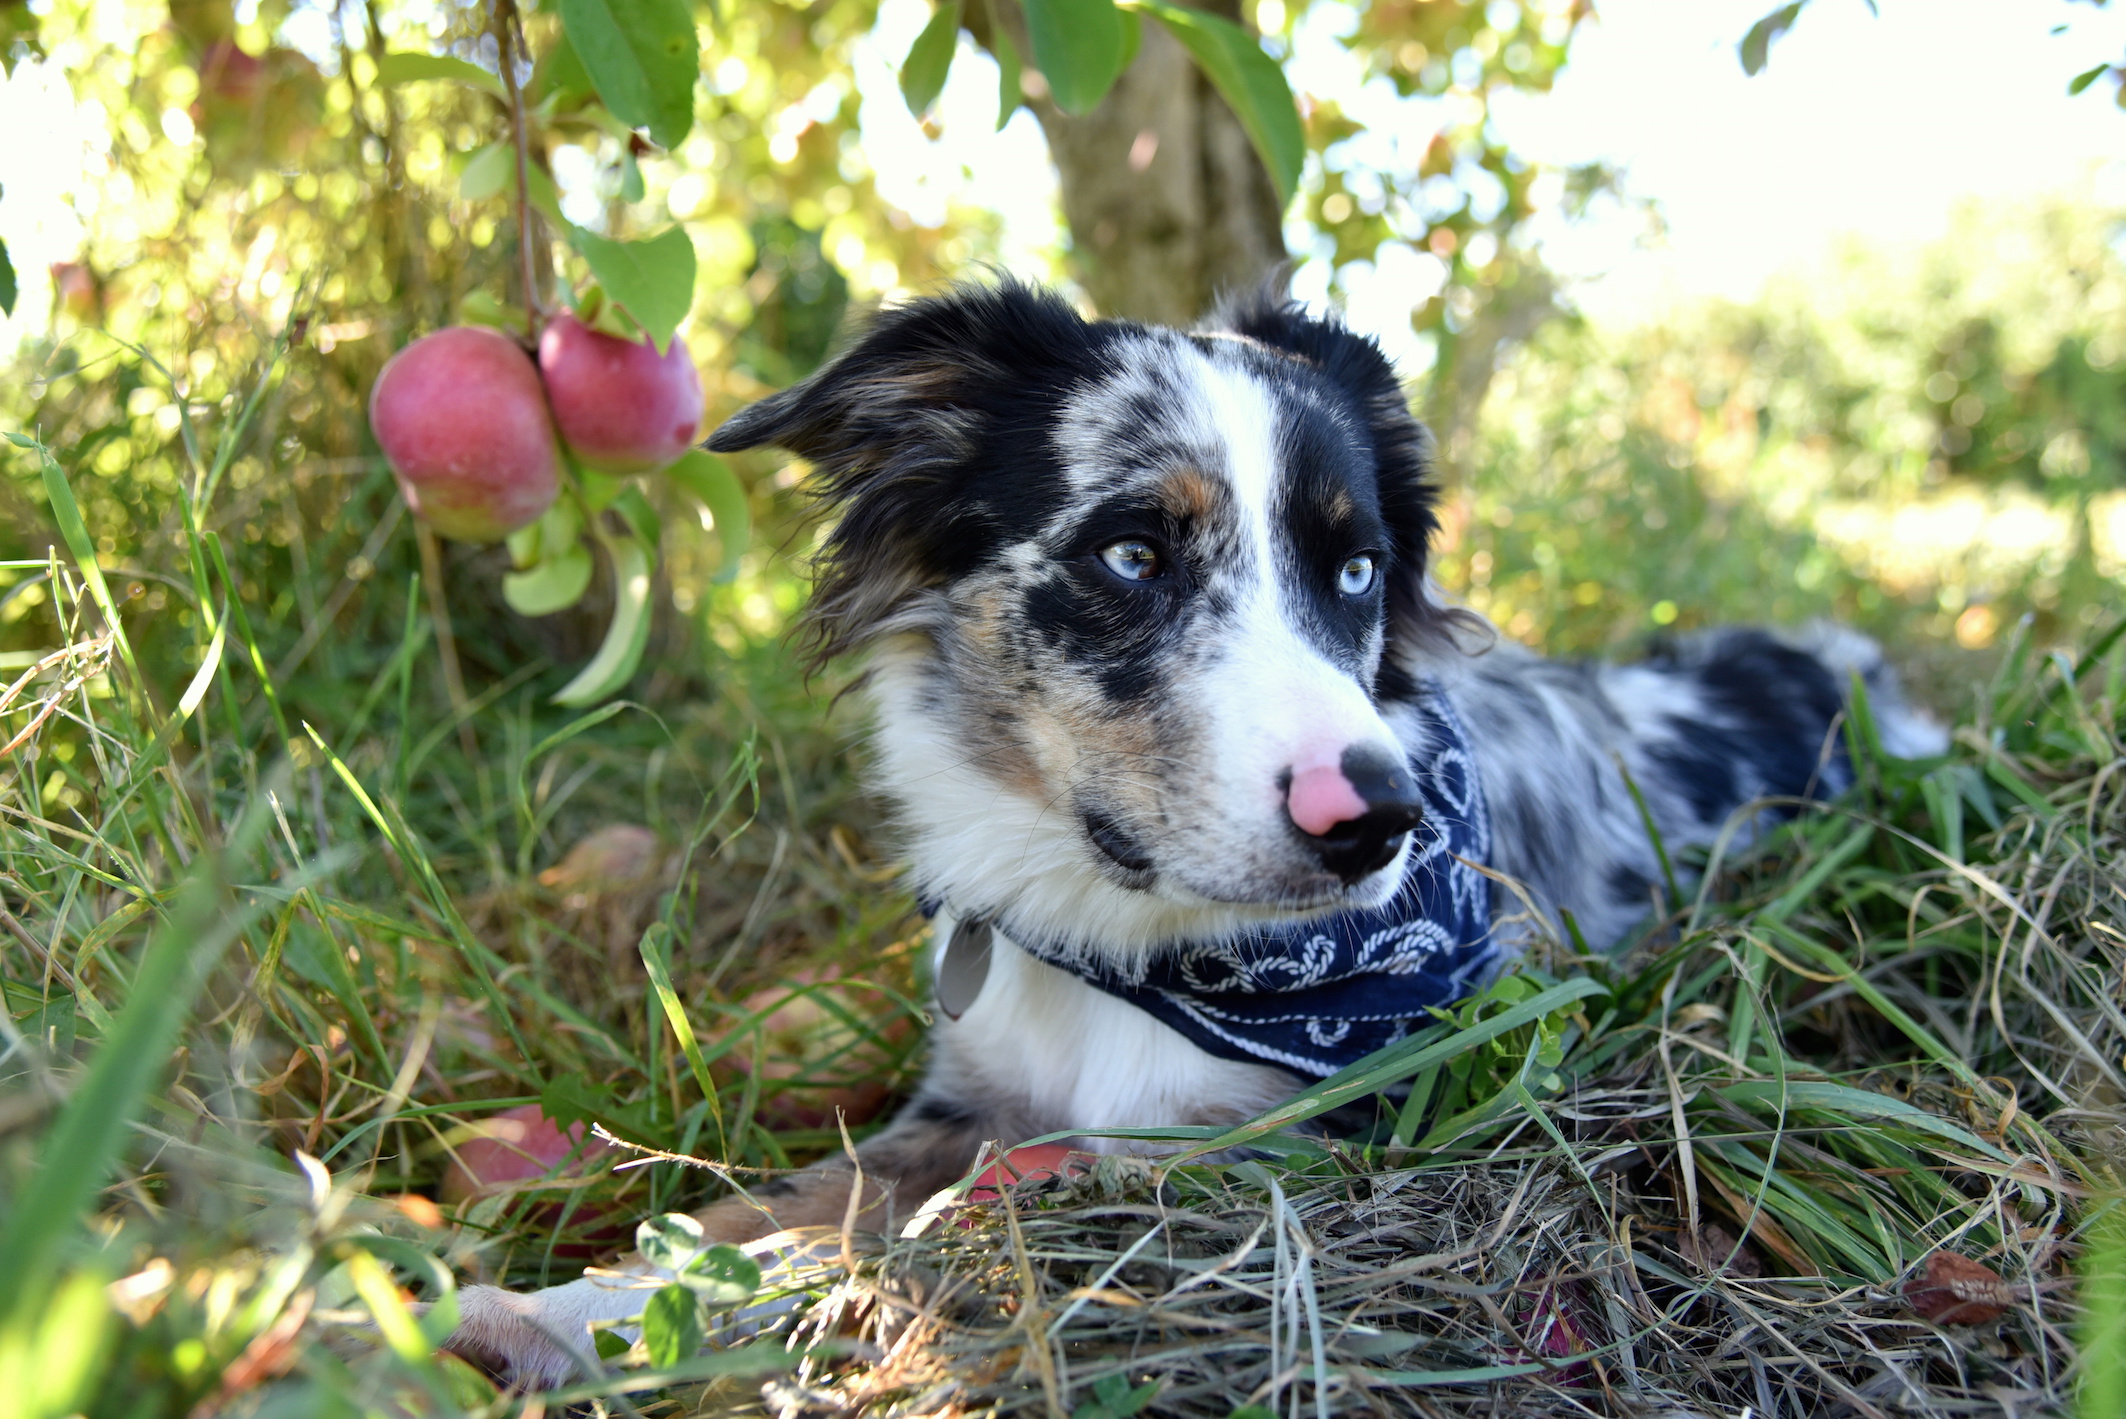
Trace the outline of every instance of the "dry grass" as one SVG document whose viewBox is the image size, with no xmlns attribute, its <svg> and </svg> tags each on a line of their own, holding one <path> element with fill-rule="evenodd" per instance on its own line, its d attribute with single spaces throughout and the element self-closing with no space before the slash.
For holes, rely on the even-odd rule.
<svg viewBox="0 0 2126 1419">
<path fill-rule="evenodd" d="M 944 1215 L 916 1236 L 826 1238 L 767 1331 L 706 1358 L 654 1370 L 639 1349 L 578 1398 L 606 1410 L 1056 1414 L 1415 1413 L 1866 1415 L 2063 1412 L 2126 1368 L 2126 1248 L 2088 1244 L 2118 1207 L 2126 1130 L 2126 774 L 2120 739 L 2126 663 L 2115 634 L 2076 659 L 2017 646 L 1940 763 L 1883 760 L 1862 712 L 1850 732 L 1861 786 L 1720 863 L 1704 893 L 1678 895 L 1620 960 L 1584 958 L 1563 941 L 1435 1027 L 1231 1134 L 1187 1137 L 1162 1165 L 1119 1162 Z M 0 868 L 8 1007 L 0 1022 L 0 1388 L 24 1415 L 527 1414 L 548 1403 L 505 1394 L 433 1352 L 456 1280 L 556 1281 L 625 1243 L 627 1220 L 713 1197 L 719 1175 L 666 1162 L 437 1206 L 448 1163 L 492 1114 L 531 1101 L 603 1122 L 633 1143 L 742 1168 L 785 1169 L 840 1144 L 822 1107 L 851 1084 L 911 1068 L 911 908 L 868 849 L 837 739 L 790 732 L 804 688 L 765 656 L 708 707 L 559 718 L 504 681 L 469 716 L 411 693 L 424 632 L 409 591 L 404 635 L 362 691 L 284 705 L 212 542 L 190 560 L 203 664 L 173 687 L 141 668 L 117 607 L 79 521 L 60 520 L 76 558 L 38 568 L 62 654 L 25 671 L 0 709 Z M 661 847 L 606 883 L 557 871 L 585 829 L 626 815 L 648 821 Z M 1966 1300 L 2000 1311 L 1982 1324 L 1931 1324 L 1909 1290 L 1945 1252 L 1987 1267 Z M 795 1044 L 777 1039 L 776 1010 L 792 994 L 818 1003 Z M 50 463 L 44 483 L 63 512 L 66 475 Z"/>
</svg>

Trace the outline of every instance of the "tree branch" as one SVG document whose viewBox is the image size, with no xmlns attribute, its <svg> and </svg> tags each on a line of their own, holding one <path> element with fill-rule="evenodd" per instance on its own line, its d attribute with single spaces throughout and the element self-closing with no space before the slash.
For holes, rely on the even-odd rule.
<svg viewBox="0 0 2126 1419">
<path fill-rule="evenodd" d="M 529 144 L 522 92 L 517 82 L 514 60 L 517 51 L 529 57 L 515 0 L 497 0 L 493 26 L 498 48 L 498 63 L 509 109 L 516 163 L 520 261 L 528 339 L 537 340 L 544 311 L 539 294 L 535 256 L 536 221 L 529 193 Z"/>
</svg>

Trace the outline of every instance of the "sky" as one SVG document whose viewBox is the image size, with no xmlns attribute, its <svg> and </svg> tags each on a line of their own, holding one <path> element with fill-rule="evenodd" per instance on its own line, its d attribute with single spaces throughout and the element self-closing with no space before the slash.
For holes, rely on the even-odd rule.
<svg viewBox="0 0 2126 1419">
<path fill-rule="evenodd" d="M 1735 46 L 1770 0 L 1603 0 L 1553 95 L 1501 104 L 1498 125 L 1514 147 L 1541 162 L 1606 160 L 1626 167 L 1630 191 L 1657 199 L 1669 232 L 1662 248 L 1633 253 L 1629 221 L 1550 242 L 1549 257 L 1570 270 L 1609 273 L 1580 297 L 1594 315 L 1624 315 L 1661 295 L 1751 297 L 1776 271 L 1816 263 L 1843 232 L 1894 245 L 1940 237 L 1959 199 L 2009 203 L 2092 180 L 2098 196 L 2126 206 L 2126 119 L 2104 81 L 2074 98 L 2065 93 L 2070 78 L 2097 63 L 2126 59 L 2126 3 L 2103 8 L 2060 0 L 1878 0 L 1879 17 L 1861 0 L 1814 0 L 1755 78 L 1742 73 Z"/>
<path fill-rule="evenodd" d="M 1735 45 L 1772 0 L 1601 0 L 1553 94 L 1502 99 L 1493 120 L 1517 151 L 1553 165 L 1603 160 L 1624 169 L 1630 192 L 1658 203 L 1668 234 L 1649 249 L 1639 213 L 1610 206 L 1578 229 L 1546 228 L 1545 257 L 1575 278 L 1578 302 L 1598 320 L 1638 320 L 1670 301 L 1712 294 L 1747 299 L 1774 273 L 1819 262 L 1843 233 L 1888 245 L 1940 236 L 1957 201 L 2011 202 L 2086 182 L 2098 196 L 2126 207 L 2126 115 L 2112 105 L 2108 82 L 2069 99 L 2068 78 L 2100 60 L 2126 58 L 2126 0 L 2101 8 L 2068 0 L 1877 0 L 1815 0 L 1754 79 L 1742 74 Z M 876 32 L 855 53 L 865 149 L 883 195 L 923 222 L 941 221 L 950 203 L 990 206 L 1004 214 L 1004 262 L 1039 274 L 1059 242 L 1055 181 L 1037 125 L 1024 110 L 995 133 L 996 69 L 965 42 L 939 107 L 943 139 L 928 141 L 898 98 L 894 69 L 930 12 L 927 0 L 884 0 Z M 66 201 L 92 165 L 99 116 L 72 108 L 60 75 L 26 64 L 0 85 L 0 132 L 35 134 L 41 141 L 0 145 L 0 226 L 25 288 L 14 320 L 0 320 L 0 348 L 47 323 L 47 263 L 74 255 L 81 229 Z M 1420 147 L 1438 118 L 1422 104 L 1396 104 L 1382 79 L 1366 92 L 1335 38 L 1346 18 L 1334 2 L 1311 8 L 1287 68 L 1297 88 L 1332 94 L 1373 121 L 1383 153 Z M 1439 271 L 1429 258 L 1399 252 L 1377 269 L 1351 273 L 1351 319 L 1407 355 L 1407 311 L 1436 290 Z M 1323 294 L 1327 275 L 1316 262 L 1297 278 L 1302 294 Z"/>
</svg>

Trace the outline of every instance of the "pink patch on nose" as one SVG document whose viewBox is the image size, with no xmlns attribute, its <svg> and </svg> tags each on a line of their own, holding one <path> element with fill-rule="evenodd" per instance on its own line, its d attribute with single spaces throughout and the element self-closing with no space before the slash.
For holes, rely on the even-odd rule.
<svg viewBox="0 0 2126 1419">
<path fill-rule="evenodd" d="M 1288 795 L 1288 811 L 1295 824 L 1304 832 L 1313 836 L 1323 835 L 1340 823 L 1357 819 L 1366 813 L 1367 805 L 1337 766 L 1323 765 L 1302 770 L 1293 776 Z"/>
</svg>

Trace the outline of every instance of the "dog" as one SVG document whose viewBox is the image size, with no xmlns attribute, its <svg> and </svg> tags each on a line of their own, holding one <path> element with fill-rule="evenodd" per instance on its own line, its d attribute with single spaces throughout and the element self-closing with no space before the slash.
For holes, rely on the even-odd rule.
<svg viewBox="0 0 2126 1419">
<path fill-rule="evenodd" d="M 1574 931 L 1594 950 L 1611 949 L 1644 919 L 1666 872 L 1648 821 L 1671 856 L 1714 843 L 1745 804 L 1837 794 L 1852 778 L 1839 731 L 1857 677 L 1886 752 L 1916 758 L 1945 748 L 1942 731 L 1908 703 L 1874 643 L 1834 626 L 1791 635 L 1737 628 L 1680 639 L 1641 664 L 1567 664 L 1518 648 L 1440 592 L 1426 566 L 1437 524 L 1432 441 L 1376 343 L 1269 293 L 1234 302 L 1194 333 L 1082 317 L 1060 298 L 1008 280 L 957 289 L 885 312 L 818 373 L 734 416 L 708 442 L 718 452 L 777 445 L 807 460 L 830 523 L 805 624 L 820 661 L 863 653 L 879 790 L 892 808 L 935 939 L 936 1020 L 927 1075 L 902 1113 L 858 1149 L 863 1226 L 893 1226 L 972 1168 L 982 1143 L 1085 1130 L 1087 1151 L 1151 1149 L 1097 1130 L 1238 1124 L 1412 1028 L 1507 967 L 1531 930 Z M 648 1293 L 606 1277 L 526 1295 L 468 1286 L 451 1348 L 528 1388 L 566 1382 L 588 1352 L 588 1323 L 635 1316 Z M 843 1224 L 857 1167 L 840 1155 L 700 1212 L 707 1240 L 742 1244 L 784 1229 Z"/>
</svg>

